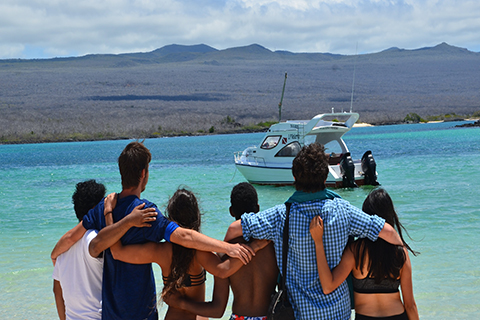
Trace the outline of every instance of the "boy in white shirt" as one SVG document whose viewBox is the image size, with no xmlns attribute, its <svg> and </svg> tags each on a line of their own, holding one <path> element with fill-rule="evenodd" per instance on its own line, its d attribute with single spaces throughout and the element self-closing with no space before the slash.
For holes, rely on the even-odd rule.
<svg viewBox="0 0 480 320">
<path fill-rule="evenodd" d="M 92 257 L 89 253 L 89 243 L 97 234 L 98 230 L 88 230 L 80 241 L 79 241 L 66 252 L 57 258 L 53 274 L 54 284 L 53 290 L 55 297 L 58 315 L 61 320 L 68 319 L 101 319 L 102 280 L 103 274 L 103 256 L 97 257 Z M 94 180 L 89 180 L 77 184 L 72 200 L 77 218 L 81 221 L 88 211 L 100 202 L 104 198 L 106 190 L 104 185 L 98 183 Z"/>
</svg>

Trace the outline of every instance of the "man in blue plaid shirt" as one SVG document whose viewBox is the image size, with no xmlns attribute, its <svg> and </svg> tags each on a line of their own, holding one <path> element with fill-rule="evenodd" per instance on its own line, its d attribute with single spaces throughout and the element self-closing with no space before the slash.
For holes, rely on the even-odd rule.
<svg viewBox="0 0 480 320">
<path fill-rule="evenodd" d="M 293 306 L 296 319 L 308 320 L 313 319 L 350 319 L 351 313 L 350 300 L 348 287 L 345 280 L 335 291 L 327 295 L 323 293 L 319 279 L 315 251 L 315 245 L 309 231 L 309 224 L 313 217 L 320 215 L 324 222 L 324 244 L 327 261 L 332 270 L 341 260 L 342 254 L 350 236 L 359 237 L 367 237 L 373 241 L 380 237 L 389 242 L 401 245 L 401 241 L 395 230 L 380 217 L 368 215 L 341 198 L 335 193 L 325 188 L 325 183 L 328 173 L 328 160 L 324 147 L 318 144 L 310 144 L 302 149 L 294 159 L 292 169 L 295 180 L 296 192 L 286 201 L 291 203 L 288 248 L 286 285 L 288 292 L 289 299 Z M 244 215 L 230 226 L 227 237 L 231 238 L 239 236 L 243 233 L 243 237 L 248 241 L 252 238 L 272 240 L 274 243 L 278 268 L 282 271 L 282 257 L 283 231 L 286 215 L 286 207 L 284 203 L 256 214 L 250 213 Z"/>
</svg>

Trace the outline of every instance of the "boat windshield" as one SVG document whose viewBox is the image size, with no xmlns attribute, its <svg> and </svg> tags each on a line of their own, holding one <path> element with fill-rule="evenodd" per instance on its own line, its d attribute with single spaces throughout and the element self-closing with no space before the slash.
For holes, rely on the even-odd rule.
<svg viewBox="0 0 480 320">
<path fill-rule="evenodd" d="M 324 145 L 326 153 L 330 154 L 332 153 L 341 154 L 348 151 L 347 149 L 342 148 L 342 146 L 338 140 L 330 140 L 326 139 L 322 141 L 314 136 L 306 136 L 304 142 L 305 140 L 305 145 L 308 145 L 316 142 L 321 144 Z"/>
<path fill-rule="evenodd" d="M 287 145 L 278 152 L 275 156 L 276 157 L 294 157 L 300 152 L 301 148 L 299 142 L 295 141 Z"/>
<path fill-rule="evenodd" d="M 341 146 L 338 141 L 334 140 L 325 144 L 325 152 L 330 154 L 332 153 L 341 154 L 345 151 L 343 151 Z"/>
<path fill-rule="evenodd" d="M 271 149 L 277 146 L 281 137 L 280 135 L 277 135 L 273 136 L 267 136 L 263 142 L 262 141 L 261 148 L 264 149 Z"/>
</svg>

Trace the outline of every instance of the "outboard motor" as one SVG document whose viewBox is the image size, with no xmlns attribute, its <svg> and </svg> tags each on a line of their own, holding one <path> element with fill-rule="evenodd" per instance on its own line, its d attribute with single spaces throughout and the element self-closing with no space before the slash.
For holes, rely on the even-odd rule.
<svg viewBox="0 0 480 320">
<path fill-rule="evenodd" d="M 341 173 L 343 177 L 343 187 L 348 188 L 354 188 L 358 187 L 356 183 L 355 182 L 355 174 L 354 176 L 355 167 L 354 163 L 349 152 L 348 152 L 344 154 L 343 155 L 340 161 L 340 165 Z"/>
<path fill-rule="evenodd" d="M 362 170 L 364 173 L 364 184 L 367 185 L 377 186 L 380 184 L 377 182 L 376 167 L 376 163 L 374 159 L 371 151 L 370 150 L 366 152 L 365 152 L 361 159 L 361 162 Z"/>
</svg>

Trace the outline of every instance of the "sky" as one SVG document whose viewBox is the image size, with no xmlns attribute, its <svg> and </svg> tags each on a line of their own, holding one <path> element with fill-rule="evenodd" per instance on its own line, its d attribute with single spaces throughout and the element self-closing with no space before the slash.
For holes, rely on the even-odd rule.
<svg viewBox="0 0 480 320">
<path fill-rule="evenodd" d="M 78 0 L 2 0 L 0 4 L 0 59 L 17 58 L 25 59 L 82 56 L 87 54 L 147 52 L 172 44 L 188 45 L 205 44 L 220 50 L 230 48 L 258 44 L 272 51 L 283 50 L 294 52 L 314 52 L 348 54 L 377 52 L 393 47 L 405 49 L 415 49 L 434 46 L 443 42 L 480 53 L 480 0 L 276 0 Z"/>
</svg>

